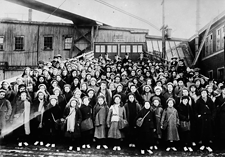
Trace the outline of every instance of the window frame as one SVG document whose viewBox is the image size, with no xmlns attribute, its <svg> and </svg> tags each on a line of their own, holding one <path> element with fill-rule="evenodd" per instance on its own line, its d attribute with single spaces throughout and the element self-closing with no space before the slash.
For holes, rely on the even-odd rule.
<svg viewBox="0 0 225 157">
<path fill-rule="evenodd" d="M 120 44 L 120 52 L 121 54 L 130 53 L 128 54 L 132 53 L 132 44 Z M 130 52 L 127 52 L 126 50 L 129 45 L 130 47 Z M 122 52 L 122 46 L 125 46 L 125 52 Z"/>
<path fill-rule="evenodd" d="M 44 35 L 43 38 L 43 46 L 44 46 L 43 50 L 46 51 L 52 51 L 53 49 L 53 35 Z M 49 49 L 48 50 L 45 46 L 45 38 L 52 38 L 51 48 Z"/>
<path fill-rule="evenodd" d="M 70 50 L 72 47 L 73 39 L 72 35 L 67 35 L 63 36 L 63 49 L 66 50 Z M 71 43 L 67 42 L 66 41 L 67 38 L 71 38 Z M 66 48 L 66 44 L 70 44 L 70 48 Z"/>
<path fill-rule="evenodd" d="M 222 67 L 217 68 L 217 79 L 219 79 L 223 80 L 224 75 L 223 77 L 222 75 L 222 78 L 220 78 L 219 73 L 220 70 L 223 70 L 223 76 L 224 74 L 224 66 Z"/>
<path fill-rule="evenodd" d="M 224 48 L 224 40 L 223 42 L 224 38 L 224 32 L 225 34 L 224 29 L 225 25 L 221 25 L 220 27 L 216 29 L 216 51 L 218 51 Z M 220 31 L 220 33 L 218 36 L 218 32 Z M 219 43 L 219 47 L 218 45 Z"/>
<path fill-rule="evenodd" d="M 14 51 L 24 51 L 25 43 L 25 36 L 23 35 L 17 35 L 19 36 L 15 36 L 14 39 Z M 20 44 L 22 44 L 22 48 L 21 49 L 17 49 L 16 43 L 17 45 L 18 43 L 15 42 L 18 40 L 15 38 L 22 38 L 23 39 L 22 43 L 19 43 Z"/>
<path fill-rule="evenodd" d="M 211 80 L 213 78 L 214 74 L 213 76 L 214 73 L 213 70 L 208 70 L 208 76 Z M 210 74 L 212 74 L 212 78 L 211 78 Z"/>
<path fill-rule="evenodd" d="M 2 43 L 0 43 L 0 51 L 4 51 L 4 38 L 5 38 L 2 34 L 2 37 L 0 34 L 0 38 L 3 38 Z M 1 46 L 2 44 L 2 48 L 1 50 Z"/>
<path fill-rule="evenodd" d="M 143 44 L 132 44 L 132 53 L 141 53 L 143 52 Z M 137 46 L 137 52 L 134 52 L 134 46 Z M 139 52 L 139 46 L 141 46 L 141 51 Z"/>
<path fill-rule="evenodd" d="M 113 53 L 118 53 L 118 45 L 116 44 L 106 44 L 106 53 L 110 54 Z M 111 46 L 111 50 L 112 50 L 110 53 L 108 50 L 108 46 Z M 116 46 L 116 52 L 113 51 L 113 45 L 114 46 Z"/>
</svg>

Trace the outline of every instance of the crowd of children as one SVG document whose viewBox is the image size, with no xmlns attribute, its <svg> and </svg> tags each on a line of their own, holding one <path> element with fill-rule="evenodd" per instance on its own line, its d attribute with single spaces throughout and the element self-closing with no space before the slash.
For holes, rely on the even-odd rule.
<svg viewBox="0 0 225 157">
<path fill-rule="evenodd" d="M 221 84 L 200 75 L 198 68 L 192 69 L 186 67 L 183 60 L 178 60 L 174 57 L 169 64 L 165 64 L 141 57 L 137 62 L 132 62 L 127 54 L 122 60 L 116 59 L 112 60 L 107 57 L 100 57 L 92 60 L 82 59 L 73 59 L 65 61 L 61 61 L 61 55 L 55 56 L 53 61 L 47 63 L 39 62 L 38 68 L 32 69 L 28 67 L 24 70 L 22 77 L 18 77 L 15 83 L 9 83 L 3 80 L 0 91 L 0 130 L 3 139 L 4 130 L 15 124 L 20 124 L 13 132 L 13 139 L 17 140 L 19 146 L 28 146 L 29 144 L 42 145 L 48 147 L 57 147 L 58 144 L 65 144 L 69 150 L 79 150 L 94 147 L 97 149 L 108 149 L 109 143 L 113 146 L 113 150 L 121 150 L 122 144 L 132 148 L 137 147 L 143 155 L 147 152 L 151 154 L 159 147 L 165 147 L 167 151 L 177 151 L 178 145 L 182 146 L 182 150 L 191 152 L 195 149 L 213 151 L 213 146 L 222 146 L 219 144 L 225 141 L 225 87 L 222 82 Z"/>
</svg>

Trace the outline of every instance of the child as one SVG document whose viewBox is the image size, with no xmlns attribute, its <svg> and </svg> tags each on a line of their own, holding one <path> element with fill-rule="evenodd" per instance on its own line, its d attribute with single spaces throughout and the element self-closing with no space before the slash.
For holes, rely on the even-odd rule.
<svg viewBox="0 0 225 157">
<path fill-rule="evenodd" d="M 154 153 L 150 150 L 149 149 L 154 143 L 154 133 L 156 130 L 155 116 L 154 112 L 151 108 L 150 103 L 147 101 L 145 101 L 143 109 L 140 111 L 137 117 L 137 119 L 140 118 L 144 118 L 143 122 L 139 129 L 139 143 L 141 151 L 141 154 L 145 154 L 145 151 L 146 149 L 149 154 L 153 154 Z"/>
<path fill-rule="evenodd" d="M 108 106 L 105 101 L 105 97 L 103 95 L 99 95 L 97 99 L 97 103 L 94 107 L 93 111 L 94 123 L 95 127 L 94 136 L 96 139 L 97 146 L 96 149 L 100 149 L 102 145 L 104 147 L 102 148 L 108 149 L 107 145 L 105 144 L 105 140 L 107 136 L 106 135 L 106 121 L 109 109 Z"/>
<path fill-rule="evenodd" d="M 118 94 L 117 94 L 113 97 L 114 101 L 114 104 L 110 107 L 108 116 L 107 117 L 107 125 L 109 129 L 108 135 L 108 139 L 109 138 L 113 139 L 114 145 L 113 150 L 121 150 L 120 143 L 119 145 L 121 138 L 122 140 L 125 136 L 123 131 L 119 129 L 119 125 L 118 125 L 120 120 L 127 120 L 126 115 L 125 109 L 124 106 L 121 105 L 121 96 Z"/>
<path fill-rule="evenodd" d="M 161 120 L 161 128 L 166 130 L 166 140 L 169 141 L 168 147 L 167 147 L 166 151 L 170 151 L 170 149 L 177 151 L 177 150 L 174 146 L 173 142 L 175 141 L 179 141 L 180 140 L 178 132 L 179 119 L 177 110 L 174 108 L 175 102 L 176 101 L 172 98 L 168 98 L 166 102 L 168 108 L 164 109 Z"/>
<path fill-rule="evenodd" d="M 189 96 L 184 96 L 183 95 L 182 100 L 178 107 L 178 113 L 180 118 L 180 122 L 182 125 L 182 121 L 184 123 L 188 123 L 190 124 L 189 127 L 191 124 L 190 120 L 192 119 L 193 115 L 192 108 L 189 104 L 188 101 L 189 103 Z M 193 150 L 191 147 L 191 135 L 190 128 L 185 128 L 184 130 L 181 126 L 181 130 L 180 132 L 182 144 L 184 148 L 184 151 L 188 151 L 188 149 L 191 153 Z"/>
<path fill-rule="evenodd" d="M 82 116 L 82 122 L 85 126 L 85 128 L 82 128 L 82 124 L 81 127 L 82 143 L 83 143 L 82 148 L 86 148 L 87 146 L 88 150 L 90 148 L 90 144 L 92 140 L 93 136 L 93 130 L 92 113 L 92 107 L 90 105 L 90 99 L 86 96 L 84 96 L 83 99 L 83 103 L 80 108 L 80 109 Z"/>
<path fill-rule="evenodd" d="M 66 122 L 66 128 L 65 137 L 66 137 L 69 144 L 69 149 L 70 151 L 73 150 L 73 146 L 75 146 L 76 144 L 77 150 L 78 151 L 80 151 L 80 136 L 81 138 L 80 131 L 80 126 L 82 118 L 82 116 L 79 108 L 78 107 L 78 100 L 75 98 L 71 98 L 71 99 L 67 105 L 64 111 L 64 113 L 63 117 L 65 118 Z"/>
<path fill-rule="evenodd" d="M 162 116 L 163 110 L 162 106 L 161 105 L 161 99 L 159 97 L 155 96 L 152 99 L 152 107 L 155 114 L 156 122 L 156 142 L 158 145 L 161 140 L 162 138 L 161 124 L 160 121 Z M 155 144 L 154 149 L 158 150 L 156 149 L 158 149 L 156 145 Z M 151 147 L 150 148 L 151 150 Z"/>
</svg>

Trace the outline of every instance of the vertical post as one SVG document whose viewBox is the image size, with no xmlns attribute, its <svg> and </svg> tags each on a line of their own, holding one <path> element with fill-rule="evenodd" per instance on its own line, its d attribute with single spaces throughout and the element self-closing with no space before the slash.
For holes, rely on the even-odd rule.
<svg viewBox="0 0 225 157">
<path fill-rule="evenodd" d="M 165 59 L 166 48 L 165 45 L 165 10 L 164 6 L 165 8 L 164 1 L 164 0 L 162 2 L 162 58 Z"/>
<path fill-rule="evenodd" d="M 223 80 L 225 80 L 225 33 L 223 39 L 224 37 L 224 44 L 223 42 L 224 46 L 224 54 L 223 52 L 224 56 L 224 67 Z"/>
</svg>

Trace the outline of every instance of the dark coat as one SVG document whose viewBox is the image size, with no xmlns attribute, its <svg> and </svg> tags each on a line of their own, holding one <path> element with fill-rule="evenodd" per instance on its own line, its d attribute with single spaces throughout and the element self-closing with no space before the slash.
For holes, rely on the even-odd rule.
<svg viewBox="0 0 225 157">
<path fill-rule="evenodd" d="M 197 101 L 195 107 L 195 116 L 199 118 L 197 119 L 198 125 L 198 131 L 200 140 L 212 140 L 213 136 L 214 119 L 215 117 L 216 110 L 214 102 L 209 98 L 208 97 L 206 102 L 200 97 Z"/>
<path fill-rule="evenodd" d="M 81 136 L 81 132 L 80 125 L 82 120 L 82 116 L 81 112 L 79 108 L 75 108 L 76 113 L 74 119 L 75 117 L 75 125 L 74 132 L 68 132 L 66 127 L 65 137 L 72 138 L 79 138 Z M 70 108 L 71 107 L 67 106 L 64 111 L 63 117 L 66 118 L 68 115 L 69 117 L 70 112 Z M 66 126 L 67 128 L 67 125 Z"/>
<path fill-rule="evenodd" d="M 216 115 L 216 134 L 218 139 L 225 140 L 225 98 L 223 98 L 222 93 L 220 96 L 216 98 L 215 102 L 217 114 Z"/>
<path fill-rule="evenodd" d="M 6 121 L 9 119 L 12 112 L 12 108 L 11 104 L 8 100 L 4 98 L 5 99 L 1 99 L 0 102 L 0 130 L 2 130 L 6 125 Z"/>
</svg>

